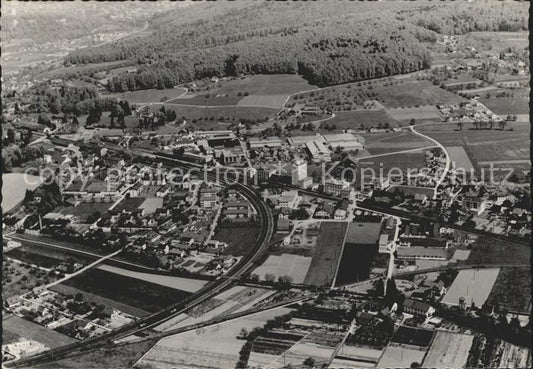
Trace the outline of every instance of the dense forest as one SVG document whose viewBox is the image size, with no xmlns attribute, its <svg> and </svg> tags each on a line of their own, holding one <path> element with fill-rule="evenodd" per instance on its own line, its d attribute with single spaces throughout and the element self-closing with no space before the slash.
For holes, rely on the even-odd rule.
<svg viewBox="0 0 533 369">
<path fill-rule="evenodd" d="M 527 29 L 527 4 L 516 2 L 386 2 L 378 3 L 344 2 L 338 7 L 326 2 L 232 2 L 220 3 L 200 2 L 152 18 L 149 36 L 126 39 L 99 47 L 78 50 L 68 55 L 66 64 L 97 63 L 120 60 L 136 60 L 139 65 L 137 74 L 124 74 L 116 76 L 109 83 L 110 91 L 121 91 L 152 88 L 163 88 L 205 77 L 258 73 L 298 73 L 315 85 L 324 86 L 415 71 L 429 66 L 429 55 L 424 42 L 436 40 L 438 34 L 460 34 L 473 31 L 517 31 Z"/>
</svg>

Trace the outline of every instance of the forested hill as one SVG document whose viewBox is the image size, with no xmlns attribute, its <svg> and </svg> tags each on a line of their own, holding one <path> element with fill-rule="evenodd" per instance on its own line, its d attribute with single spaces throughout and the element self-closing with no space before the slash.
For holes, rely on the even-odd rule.
<svg viewBox="0 0 533 369">
<path fill-rule="evenodd" d="M 199 2 L 185 8 L 174 9 L 153 19 L 150 28 L 152 35 L 123 40 L 96 48 L 78 50 L 67 57 L 66 62 L 74 64 L 91 63 L 130 59 L 136 60 L 141 66 L 136 74 L 125 74 L 114 77 L 109 86 L 112 91 L 170 87 L 176 84 L 206 77 L 254 73 L 299 73 L 312 83 L 322 86 L 409 72 L 429 67 L 429 56 L 425 43 L 436 39 L 438 33 L 451 34 L 491 30 L 512 31 L 527 29 L 528 15 L 528 4 L 516 2 L 477 1 L 473 2 L 330 2 L 268 2 L 264 1 L 237 2 Z"/>
</svg>

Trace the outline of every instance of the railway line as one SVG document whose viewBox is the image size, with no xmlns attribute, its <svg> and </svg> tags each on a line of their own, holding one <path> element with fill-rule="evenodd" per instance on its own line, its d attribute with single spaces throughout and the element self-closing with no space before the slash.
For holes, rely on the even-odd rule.
<svg viewBox="0 0 533 369">
<path fill-rule="evenodd" d="M 160 311 L 133 323 L 129 324 L 103 335 L 27 357 L 11 363 L 5 363 L 4 367 L 26 367 L 60 359 L 65 356 L 90 350 L 110 344 L 115 340 L 152 328 L 192 308 L 213 297 L 233 285 L 254 266 L 254 262 L 261 257 L 268 248 L 274 227 L 274 220 L 270 209 L 259 197 L 253 189 L 238 182 L 233 173 L 226 173 L 223 180 L 214 174 L 206 172 L 205 174 L 208 180 L 215 181 L 224 186 L 234 186 L 250 203 L 256 209 L 261 228 L 259 236 L 251 251 L 238 262 L 223 278 L 219 278 L 207 284 L 201 289 L 187 298 Z M 201 165 L 189 163 L 178 159 L 152 154 L 151 156 L 167 165 L 171 164 L 180 166 L 186 169 L 203 168 Z M 133 152 L 137 156 L 146 156 L 146 153 Z M 232 180 L 231 184 L 227 179 Z"/>
</svg>

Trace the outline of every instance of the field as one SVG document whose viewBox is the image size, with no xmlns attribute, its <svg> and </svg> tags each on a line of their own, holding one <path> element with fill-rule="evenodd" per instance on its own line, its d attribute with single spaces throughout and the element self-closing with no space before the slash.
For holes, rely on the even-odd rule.
<svg viewBox="0 0 533 369">
<path fill-rule="evenodd" d="M 2 176 L 2 201 L 1 199 L 2 214 L 6 213 L 12 209 L 23 200 L 27 190 L 33 190 L 38 187 L 41 181 L 39 177 L 37 176 L 26 175 L 21 173 L 4 173 Z"/>
<path fill-rule="evenodd" d="M 300 91 L 315 88 L 298 75 L 255 75 L 240 79 L 236 79 L 225 82 L 219 82 L 216 87 L 194 94 L 188 94 L 172 100 L 167 103 L 176 104 L 207 106 L 226 106 L 230 105 L 245 106 L 253 106 L 280 109 L 290 94 Z"/>
<path fill-rule="evenodd" d="M 55 274 L 50 276 L 48 272 L 39 268 L 33 267 L 11 260 L 4 258 L 2 265 L 2 297 L 6 299 L 29 292 L 35 287 L 57 280 L 58 278 Z M 17 251 L 17 249 L 15 249 L 10 252 Z M 27 263 L 32 263 L 29 259 Z"/>
<path fill-rule="evenodd" d="M 387 109 L 387 111 L 392 118 L 401 121 L 409 121 L 412 119 L 418 120 L 419 119 L 429 120 L 430 119 L 440 119 L 440 114 L 438 110 L 435 105 L 425 105 L 425 106 L 405 108 L 405 107 Z"/>
<path fill-rule="evenodd" d="M 241 120 L 256 122 L 263 121 L 273 116 L 278 113 L 279 109 L 260 107 L 227 106 L 215 107 L 187 106 L 165 103 L 165 109 L 175 111 L 178 118 L 185 117 L 187 121 L 199 126 L 199 128 L 204 129 L 201 124 L 216 124 L 220 126 L 225 126 L 226 128 L 217 128 L 220 129 L 227 129 L 228 124 L 237 122 Z M 154 105 L 149 108 L 155 111 L 160 110 L 160 105 Z"/>
<path fill-rule="evenodd" d="M 103 214 L 112 206 L 112 202 L 85 202 L 75 206 L 62 208 L 60 211 L 61 214 L 69 215 L 73 215 L 80 218 L 81 221 L 84 222 L 86 221 L 87 217 L 96 212 Z"/>
<path fill-rule="evenodd" d="M 6 314 L 2 320 L 3 336 L 16 335 L 23 338 L 40 342 L 50 348 L 55 348 L 64 345 L 76 342 L 76 340 L 67 336 L 54 331 L 14 315 Z"/>
<path fill-rule="evenodd" d="M 434 143 L 410 131 L 402 131 L 400 132 L 374 133 L 366 133 L 362 135 L 365 140 L 365 148 L 369 151 L 371 155 L 378 155 L 386 153 L 391 153 L 404 150 L 434 146 Z"/>
<path fill-rule="evenodd" d="M 360 175 L 360 180 L 364 177 L 367 182 L 373 177 L 376 178 L 391 179 L 391 182 L 400 175 L 400 171 L 405 174 L 407 170 L 419 170 L 425 167 L 425 157 L 422 149 L 420 151 L 388 155 L 366 159 L 361 157 L 360 163 L 360 167 L 357 174 Z M 381 176 L 380 171 L 382 170 L 383 175 Z"/>
<path fill-rule="evenodd" d="M 469 127 L 463 127 L 462 131 L 457 130 L 456 124 L 431 124 L 418 127 L 416 130 L 435 139 L 446 147 L 452 146 L 453 147 L 462 146 L 476 169 L 482 166 L 488 165 L 492 162 L 496 164 L 499 163 L 514 167 L 518 164 L 523 167 L 523 161 L 529 159 L 529 123 L 512 122 L 508 124 L 505 131 L 497 130 L 476 130 Z"/>
<path fill-rule="evenodd" d="M 465 297 L 465 302 L 469 307 L 473 302 L 477 307 L 481 307 L 486 301 L 489 296 L 500 271 L 499 267 L 490 269 L 475 269 L 461 270 L 448 290 L 442 301 L 443 303 L 453 305 L 458 305 L 460 297 Z"/>
<path fill-rule="evenodd" d="M 321 286 L 332 286 L 337 273 L 338 266 L 342 253 L 346 231 L 347 223 L 335 222 L 323 222 L 321 225 L 316 247 L 309 270 L 304 281 L 304 285 Z"/>
<path fill-rule="evenodd" d="M 367 362 L 367 363 L 372 362 L 375 364 L 379 360 L 382 350 L 366 347 L 355 346 L 346 344 L 344 344 L 339 351 L 337 355 L 339 357 L 346 358 L 354 361 L 358 361 L 357 364 Z"/>
<path fill-rule="evenodd" d="M 424 358 L 423 367 L 432 368 L 463 368 L 467 363 L 468 355 L 473 339 L 473 335 L 459 334 L 443 331 L 438 331 L 425 359 Z"/>
<path fill-rule="evenodd" d="M 256 243 L 256 240 L 259 234 L 259 228 L 257 223 L 237 223 L 229 225 L 223 223 L 217 227 L 213 239 L 228 243 L 228 247 L 223 251 L 227 255 L 240 256 L 248 254 Z"/>
<path fill-rule="evenodd" d="M 252 273 L 259 275 L 262 280 L 264 280 L 266 274 L 274 274 L 276 277 L 276 281 L 278 276 L 283 276 L 288 275 L 292 277 L 294 283 L 302 284 L 304 280 L 311 263 L 311 257 L 308 257 L 290 254 L 283 254 L 279 256 L 275 255 L 270 255 L 266 261 Z"/>
<path fill-rule="evenodd" d="M 434 85 L 431 82 L 425 81 L 406 81 L 397 85 L 385 86 L 376 86 L 372 91 L 377 95 L 377 99 L 388 108 L 407 107 L 413 107 L 429 105 L 448 104 L 455 104 L 465 100 L 455 94 Z"/>
<path fill-rule="evenodd" d="M 451 146 L 446 148 L 452 162 L 452 166 L 455 168 L 461 168 L 468 172 L 469 172 L 474 168 L 472 163 L 466 152 L 462 146 Z"/>
<path fill-rule="evenodd" d="M 131 104 L 141 104 L 156 103 L 175 98 L 186 91 L 182 88 L 172 88 L 170 89 L 165 89 L 159 90 L 155 89 L 145 90 L 132 91 L 121 93 L 109 95 L 109 96 L 116 97 L 126 100 Z"/>
<path fill-rule="evenodd" d="M 395 127 L 399 125 L 397 121 L 390 116 L 385 110 L 354 110 L 356 111 L 335 112 L 335 117 L 327 121 L 328 125 L 334 124 L 336 129 L 340 129 L 345 130 L 350 129 L 357 130 L 363 127 L 368 128 L 372 127 L 379 128 L 386 126 Z"/>
<path fill-rule="evenodd" d="M 261 327 L 270 319 L 288 313 L 291 309 L 281 308 L 226 322 L 196 330 L 163 338 L 151 349 L 135 367 L 137 369 L 145 369 L 157 367 L 161 369 L 182 368 L 234 368 L 239 358 L 239 352 L 246 341 L 236 339 L 243 327 L 248 331 L 257 327 Z"/>
<path fill-rule="evenodd" d="M 376 367 L 379 368 L 405 368 L 414 367 L 410 364 L 416 363 L 420 364 L 424 358 L 426 351 L 422 350 L 396 346 L 387 346 L 384 351 Z"/>
<path fill-rule="evenodd" d="M 473 245 L 471 252 L 465 263 L 472 265 L 479 264 L 486 264 L 490 265 L 495 264 L 499 264 L 524 265 L 529 263 L 531 251 L 529 246 L 514 243 L 509 241 L 490 239 L 480 236 Z"/>
<path fill-rule="evenodd" d="M 260 106 L 274 108 L 278 108 L 278 109 L 282 108 L 284 104 L 287 99 L 288 95 L 250 95 L 252 96 L 247 96 L 238 102 L 237 106 Z"/>
<path fill-rule="evenodd" d="M 502 32 L 480 31 L 475 32 L 469 32 L 460 38 L 464 38 L 465 42 L 473 43 L 477 49 L 486 48 L 502 49 L 511 47 L 514 48 L 518 48 L 522 49 L 528 46 L 528 38 L 529 36 L 527 32 Z"/>
<path fill-rule="evenodd" d="M 528 99 L 514 98 L 494 98 L 490 99 L 481 99 L 480 102 L 482 103 L 489 109 L 494 113 L 499 115 L 518 114 L 529 114 L 529 103 Z"/>
<path fill-rule="evenodd" d="M 72 287 L 110 299 L 124 304 L 133 306 L 146 311 L 153 312 L 160 310 L 189 296 L 189 292 L 174 289 L 105 271 L 97 269 L 91 269 L 64 282 L 64 285 Z"/>
<path fill-rule="evenodd" d="M 128 343 L 101 348 L 96 349 L 83 354 L 55 361 L 34 366 L 34 368 L 45 369 L 55 369 L 59 368 L 66 369 L 77 369 L 81 368 L 88 369 L 115 368 L 130 368 L 140 359 L 142 355 L 150 349 L 156 342 L 155 340 L 144 340 L 144 341 Z"/>
<path fill-rule="evenodd" d="M 107 298 L 84 291 L 80 289 L 64 285 L 65 284 L 57 284 L 50 287 L 50 290 L 59 293 L 63 295 L 75 295 L 79 293 L 83 296 L 84 301 L 91 302 L 104 305 L 115 309 L 136 317 L 145 317 L 150 313 L 136 307 L 121 303 L 110 298 Z"/>
<path fill-rule="evenodd" d="M 493 288 L 487 300 L 488 304 L 493 305 L 497 304 L 508 309 L 508 310 L 520 312 L 529 312 L 531 309 L 531 273 L 529 268 L 502 268 L 497 278 Z"/>
<path fill-rule="evenodd" d="M 160 275 L 148 273 L 132 271 L 104 264 L 97 266 L 98 269 L 133 278 L 171 288 L 189 292 L 195 292 L 202 288 L 207 282 L 202 280 L 198 280 L 164 275 Z"/>
<path fill-rule="evenodd" d="M 87 264 L 96 259 L 96 257 L 84 256 L 71 251 L 49 247 L 47 246 L 23 242 L 22 246 L 19 247 L 6 252 L 6 256 L 15 258 L 25 262 L 33 264 L 46 268 L 51 268 L 58 265 L 66 259 L 71 257 L 76 263 Z"/>
<path fill-rule="evenodd" d="M 521 347 L 519 346 L 513 345 L 507 342 L 502 342 L 503 350 L 500 361 L 498 367 L 501 368 L 527 368 L 532 366 L 532 360 L 530 348 Z"/>
</svg>

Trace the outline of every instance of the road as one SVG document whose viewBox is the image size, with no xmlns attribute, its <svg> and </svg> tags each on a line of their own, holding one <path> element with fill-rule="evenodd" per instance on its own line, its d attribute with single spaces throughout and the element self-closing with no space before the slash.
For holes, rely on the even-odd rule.
<svg viewBox="0 0 533 369">
<path fill-rule="evenodd" d="M 259 197 L 254 190 L 240 183 L 233 184 L 256 210 L 261 228 L 259 235 L 249 254 L 243 257 L 225 276 L 230 278 L 219 278 L 207 284 L 201 289 L 187 298 L 160 311 L 131 324 L 121 327 L 114 331 L 86 340 L 34 355 L 28 357 L 9 364 L 9 367 L 31 366 L 40 363 L 56 360 L 68 354 L 84 351 L 104 346 L 107 342 L 119 339 L 154 327 L 198 305 L 237 283 L 239 279 L 253 267 L 255 262 L 268 250 L 269 242 L 274 230 L 274 220 L 271 210 Z M 175 166 L 180 165 L 185 168 L 199 168 L 197 165 L 155 154 L 151 155 L 166 165 L 171 164 Z M 229 186 L 228 182 L 215 177 L 214 173 L 208 173 L 207 176 L 210 181 L 218 181 L 221 185 Z M 231 173 L 226 177 L 230 180 L 234 179 Z M 134 156 L 140 153 L 133 152 Z"/>
<path fill-rule="evenodd" d="M 415 130 L 415 125 L 413 125 L 409 127 L 413 133 L 433 142 L 439 147 L 442 149 L 446 156 L 446 162 L 444 170 L 442 174 L 438 180 L 437 180 L 434 191 L 434 195 L 433 198 L 437 197 L 438 186 L 439 187 L 446 177 L 449 171 L 450 171 L 451 163 L 450 155 L 449 154 L 445 147 L 439 142 L 433 138 L 424 134 L 421 133 Z"/>
</svg>

